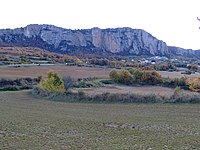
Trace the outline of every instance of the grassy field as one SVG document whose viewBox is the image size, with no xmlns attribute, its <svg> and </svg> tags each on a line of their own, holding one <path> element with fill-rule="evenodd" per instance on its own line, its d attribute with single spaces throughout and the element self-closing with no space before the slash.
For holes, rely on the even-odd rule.
<svg viewBox="0 0 200 150">
<path fill-rule="evenodd" d="M 177 149 L 181 150 L 200 149 L 200 105 L 178 104 L 179 105 L 171 104 L 100 104 L 78 103 L 69 103 L 55 102 L 34 98 L 29 91 L 21 91 L 17 92 L 0 92 L 0 149 L 74 149 L 74 150 L 79 149 L 98 149 L 107 150 L 120 149 L 124 150 L 129 149 L 144 150 Z"/>
</svg>

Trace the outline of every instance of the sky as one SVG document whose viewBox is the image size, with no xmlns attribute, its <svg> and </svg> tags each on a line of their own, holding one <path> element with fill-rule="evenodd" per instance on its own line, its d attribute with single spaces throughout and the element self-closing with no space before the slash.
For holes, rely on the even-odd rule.
<svg viewBox="0 0 200 150">
<path fill-rule="evenodd" d="M 94 27 L 105 28 L 128 27 L 135 29 L 143 29 L 159 39 L 167 43 L 167 45 L 180 47 L 188 49 L 200 49 L 200 21 L 196 20 L 198 16 L 200 19 L 200 0 L 0 0 L 0 29 L 11 28 L 24 27 L 29 24 L 50 24 L 69 29 L 86 29 Z"/>
</svg>

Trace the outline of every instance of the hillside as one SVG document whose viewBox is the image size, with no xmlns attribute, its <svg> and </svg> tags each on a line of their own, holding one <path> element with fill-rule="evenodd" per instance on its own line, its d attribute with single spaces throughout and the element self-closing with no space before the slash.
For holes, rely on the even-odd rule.
<svg viewBox="0 0 200 150">
<path fill-rule="evenodd" d="M 16 47 L 12 46 L 14 47 L 0 47 L 0 65 L 4 65 L 19 64 L 43 64 L 64 63 L 77 63 L 81 61 L 77 58 L 77 57 L 64 54 L 60 54 L 47 51 L 43 49 L 31 47 Z"/>
<path fill-rule="evenodd" d="M 127 55 L 138 56 L 142 55 L 151 56 L 162 56 L 171 57 L 175 56 L 200 58 L 200 51 L 187 50 L 185 49 L 174 47 L 170 47 L 164 42 L 156 38 L 149 33 L 143 30 L 139 29 L 123 28 L 103 29 L 97 28 L 77 30 L 66 29 L 58 27 L 51 25 L 41 25 L 33 24 L 27 26 L 23 28 L 9 29 L 0 29 L 0 46 L 17 46 L 26 47 L 28 46 L 41 48 L 50 51 L 58 53 L 65 53 L 75 55 L 79 55 L 80 53 L 97 54 L 110 54 Z"/>
</svg>

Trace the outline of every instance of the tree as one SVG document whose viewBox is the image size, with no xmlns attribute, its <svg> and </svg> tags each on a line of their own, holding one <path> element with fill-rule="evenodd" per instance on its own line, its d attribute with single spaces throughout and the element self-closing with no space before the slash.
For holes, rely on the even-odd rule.
<svg viewBox="0 0 200 150">
<path fill-rule="evenodd" d="M 111 71 L 110 73 L 110 77 L 113 81 L 126 84 L 131 84 L 135 82 L 141 82 L 151 84 L 155 84 L 162 83 L 163 81 L 161 76 L 158 72 L 154 71 L 148 71 L 136 69 L 131 69 L 129 70 L 123 70 L 119 73 L 115 70 Z"/>
<path fill-rule="evenodd" d="M 148 82 L 150 80 L 148 78 L 150 77 L 149 72 L 143 71 L 141 72 L 143 73 L 141 78 L 140 81 L 141 82 Z"/>
<path fill-rule="evenodd" d="M 117 71 L 116 70 L 112 70 L 109 74 L 110 78 L 114 81 L 117 82 L 119 81 L 119 75 Z"/>
<path fill-rule="evenodd" d="M 141 79 L 143 75 L 143 71 L 142 71 L 138 69 L 134 70 L 136 71 L 131 72 L 131 73 L 134 77 L 137 82 L 141 82 Z"/>
<path fill-rule="evenodd" d="M 125 67 L 125 63 L 121 61 L 120 63 L 119 61 L 119 66 L 121 67 Z"/>
<path fill-rule="evenodd" d="M 150 76 L 151 80 L 150 78 L 151 81 L 150 82 L 154 84 L 158 83 L 162 83 L 163 81 L 161 76 L 158 72 L 154 71 L 152 71 L 151 73 L 150 71 Z"/>
<path fill-rule="evenodd" d="M 122 70 L 121 74 L 120 75 L 119 82 L 127 84 L 131 84 L 134 80 L 133 76 L 131 74 L 128 70 Z"/>
<path fill-rule="evenodd" d="M 189 82 L 188 80 L 188 85 L 190 90 L 197 92 L 200 92 L 200 78 L 191 78 Z"/>
<path fill-rule="evenodd" d="M 111 61 L 110 66 L 115 68 L 116 66 L 117 68 L 117 62 L 115 61 Z"/>
<path fill-rule="evenodd" d="M 21 56 L 20 59 L 21 62 L 28 62 L 28 58 L 25 56 Z"/>
<path fill-rule="evenodd" d="M 134 68 L 130 69 L 129 70 L 129 71 L 133 76 L 134 74 L 136 70 L 137 69 L 132 69 Z"/>
<path fill-rule="evenodd" d="M 41 89 L 52 92 L 61 92 L 65 90 L 64 83 L 63 79 L 56 73 L 52 71 L 50 72 L 48 72 L 47 77 L 47 79 L 45 80 L 40 81 L 40 83 L 38 85 Z"/>
<path fill-rule="evenodd" d="M 191 67 L 191 70 L 195 72 L 198 70 L 198 65 L 197 64 L 193 64 Z"/>
</svg>

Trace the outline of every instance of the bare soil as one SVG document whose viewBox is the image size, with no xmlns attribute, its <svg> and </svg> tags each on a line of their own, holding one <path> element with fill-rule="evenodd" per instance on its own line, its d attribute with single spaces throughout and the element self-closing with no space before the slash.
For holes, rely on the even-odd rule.
<svg viewBox="0 0 200 150">
<path fill-rule="evenodd" d="M 62 75 L 63 76 L 70 76 L 77 79 L 78 78 L 96 77 L 99 78 L 108 78 L 109 76 L 109 72 L 113 69 L 109 68 L 102 68 L 88 67 L 68 66 L 61 66 L 57 65 L 59 66 L 41 66 L 21 67 L 16 68 L 12 67 L 0 67 L 0 78 L 6 78 L 11 79 L 22 78 L 27 77 L 36 78 L 41 75 L 44 76 L 46 76 L 47 72 L 52 71 L 54 71 Z M 200 77 L 200 74 L 198 73 L 187 75 L 181 74 L 181 72 L 175 72 L 159 71 L 162 77 L 167 78 L 167 77 L 172 78 L 180 78 L 185 76 L 188 77 Z"/>
<path fill-rule="evenodd" d="M 103 87 L 87 89 L 83 89 L 81 90 L 90 95 L 102 94 L 105 93 L 110 93 L 117 94 L 115 93 L 122 94 L 140 94 L 144 95 L 144 94 L 148 95 L 151 94 L 156 94 L 168 96 L 172 95 L 174 91 L 174 89 L 165 87 L 157 86 L 123 86 L 119 85 L 121 86 L 113 86 Z"/>
<path fill-rule="evenodd" d="M 180 78 L 185 76 L 186 77 L 190 78 L 194 77 L 197 78 L 195 77 L 200 77 L 200 73 L 190 74 L 192 75 L 181 74 L 181 72 L 174 72 L 162 71 L 158 71 L 161 75 L 162 77 L 167 78 L 167 77 L 172 78 Z"/>
<path fill-rule="evenodd" d="M 96 150 L 94 149 L 103 150 L 151 150 L 179 150 L 200 149 L 200 120 L 199 116 L 200 112 L 200 104 L 186 104 L 104 104 L 82 103 L 69 103 L 49 101 L 33 97 L 29 91 L 22 91 L 18 92 L 0 92 L 0 150 L 15 149 L 41 149 L 80 150 Z"/>
<path fill-rule="evenodd" d="M 70 76 L 73 78 L 81 78 L 94 77 L 103 78 L 107 78 L 109 77 L 109 73 L 111 69 L 103 68 L 82 67 L 74 66 L 34 66 L 32 67 L 20 67 L 16 68 L 10 67 L 0 67 L 0 78 L 6 78 L 10 79 L 21 78 L 27 77 L 36 78 L 41 75 L 44 76 L 46 76 L 47 72 L 52 71 L 54 71 L 62 75 L 63 76 Z"/>
</svg>

